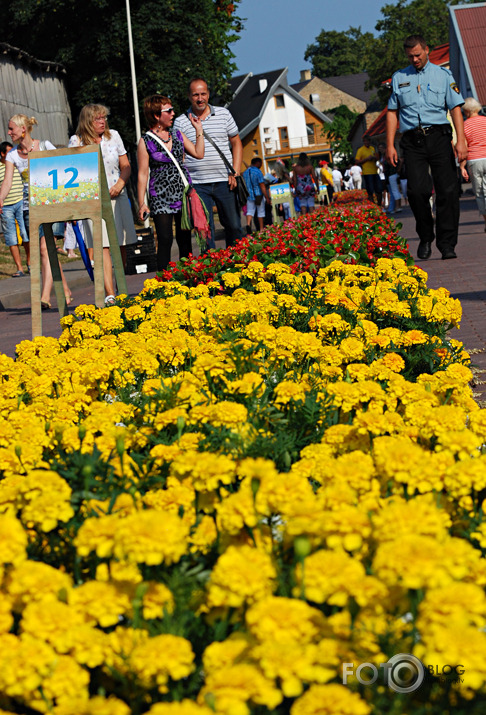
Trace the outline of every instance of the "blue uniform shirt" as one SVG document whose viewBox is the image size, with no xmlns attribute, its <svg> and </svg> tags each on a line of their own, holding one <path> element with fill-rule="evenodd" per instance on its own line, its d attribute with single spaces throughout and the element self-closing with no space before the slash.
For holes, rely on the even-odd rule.
<svg viewBox="0 0 486 715">
<path fill-rule="evenodd" d="M 411 65 L 394 73 L 392 80 L 392 94 L 388 103 L 388 110 L 399 110 L 400 132 L 405 132 L 419 126 L 426 126 L 444 124 L 448 122 L 447 111 L 465 103 L 458 89 L 452 74 L 449 70 L 435 65 L 428 61 L 424 68 L 417 70 Z"/>
</svg>

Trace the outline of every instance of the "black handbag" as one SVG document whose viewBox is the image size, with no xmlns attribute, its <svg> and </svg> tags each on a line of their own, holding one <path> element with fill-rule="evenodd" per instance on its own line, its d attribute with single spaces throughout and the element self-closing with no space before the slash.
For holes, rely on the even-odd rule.
<svg viewBox="0 0 486 715">
<path fill-rule="evenodd" d="M 236 197 L 240 207 L 246 205 L 249 194 L 245 181 L 241 175 L 235 176 L 236 180 Z M 216 150 L 231 174 L 235 175 L 236 173 L 234 168 L 214 141 L 203 129 L 204 138 L 208 140 Z"/>
<path fill-rule="evenodd" d="M 237 194 L 237 198 L 240 206 L 246 205 L 249 196 L 249 192 L 244 179 L 242 176 L 236 176 L 237 187 L 236 188 Z"/>
</svg>

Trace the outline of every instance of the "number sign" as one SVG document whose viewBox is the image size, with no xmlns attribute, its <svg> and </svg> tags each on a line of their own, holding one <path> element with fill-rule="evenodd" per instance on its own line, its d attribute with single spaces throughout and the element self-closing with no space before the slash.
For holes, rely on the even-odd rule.
<svg viewBox="0 0 486 715">
<path fill-rule="evenodd" d="M 48 156 L 35 158 L 30 161 L 30 206 L 45 206 L 100 199 L 100 186 L 98 164 L 98 157 L 96 153 L 81 153 L 57 156 Z"/>
</svg>

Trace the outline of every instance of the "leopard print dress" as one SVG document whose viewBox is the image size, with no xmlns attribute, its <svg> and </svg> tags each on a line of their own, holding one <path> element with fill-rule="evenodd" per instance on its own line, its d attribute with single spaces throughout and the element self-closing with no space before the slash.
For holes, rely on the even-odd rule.
<svg viewBox="0 0 486 715">
<path fill-rule="evenodd" d="M 149 183 L 149 198 L 150 210 L 153 215 L 162 214 L 172 214 L 180 212 L 182 207 L 182 197 L 184 186 L 180 173 L 170 157 L 154 139 L 146 134 L 143 137 L 149 157 L 150 178 Z M 172 136 L 172 153 L 184 172 L 189 183 L 193 183 L 190 176 L 183 164 L 184 158 L 184 152 L 182 135 L 180 131 L 175 131 Z"/>
</svg>

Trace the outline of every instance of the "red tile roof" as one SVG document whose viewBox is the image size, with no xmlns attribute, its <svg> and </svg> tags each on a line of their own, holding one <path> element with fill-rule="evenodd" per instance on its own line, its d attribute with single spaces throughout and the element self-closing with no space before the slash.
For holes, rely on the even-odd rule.
<svg viewBox="0 0 486 715">
<path fill-rule="evenodd" d="M 486 6 L 484 5 L 474 5 L 455 8 L 455 16 L 461 36 L 467 59 L 476 90 L 478 100 L 482 105 L 486 105 L 486 46 L 485 42 L 486 24 Z"/>
</svg>

